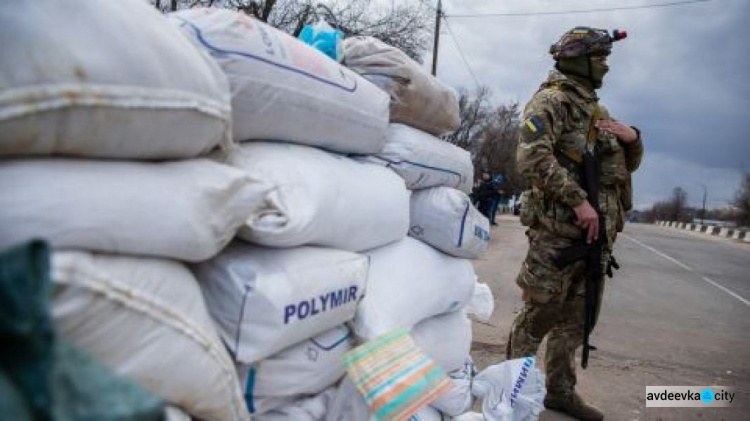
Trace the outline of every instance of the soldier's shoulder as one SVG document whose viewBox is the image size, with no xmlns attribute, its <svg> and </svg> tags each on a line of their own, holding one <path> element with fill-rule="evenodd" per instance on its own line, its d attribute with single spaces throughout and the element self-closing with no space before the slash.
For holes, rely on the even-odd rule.
<svg viewBox="0 0 750 421">
<path fill-rule="evenodd" d="M 539 109 L 552 110 L 557 110 L 563 108 L 565 103 L 570 103 L 570 99 L 566 93 L 553 87 L 546 87 L 537 91 L 533 96 L 527 105 L 526 109 L 541 110 Z"/>
</svg>

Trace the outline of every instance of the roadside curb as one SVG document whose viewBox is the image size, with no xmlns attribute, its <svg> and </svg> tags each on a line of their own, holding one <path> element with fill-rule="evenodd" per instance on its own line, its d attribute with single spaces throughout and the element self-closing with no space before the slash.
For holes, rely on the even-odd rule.
<svg viewBox="0 0 750 421">
<path fill-rule="evenodd" d="M 727 238 L 746 242 L 750 244 L 750 236 L 749 232 L 741 229 L 725 227 L 712 226 L 680 222 L 668 221 L 656 221 L 655 225 L 671 228 L 679 229 Z"/>
</svg>

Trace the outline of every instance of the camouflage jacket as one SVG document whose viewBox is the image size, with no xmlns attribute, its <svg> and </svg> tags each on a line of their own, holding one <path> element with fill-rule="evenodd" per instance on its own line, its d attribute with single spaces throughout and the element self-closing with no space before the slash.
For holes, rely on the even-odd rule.
<svg viewBox="0 0 750 421">
<path fill-rule="evenodd" d="M 554 233 L 577 239 L 582 237 L 582 231 L 574 224 L 575 216 L 573 209 L 587 199 L 587 195 L 581 186 L 579 167 L 572 161 L 560 155 L 564 152 L 581 154 L 587 146 L 593 118 L 608 118 L 604 109 L 599 107 L 595 92 L 554 69 L 525 108 L 517 155 L 518 170 L 529 189 L 522 196 L 522 223 L 529 226 L 540 224 Z M 638 167 L 643 151 L 640 139 L 632 144 L 624 145 L 613 136 L 594 132 L 602 161 L 602 176 L 600 182 L 602 194 L 619 195 L 622 190 L 618 186 L 630 182 L 630 173 Z M 600 196 L 605 217 L 612 220 L 621 220 L 624 215 L 623 199 L 617 196 L 617 209 L 612 209 L 612 198 Z"/>
</svg>

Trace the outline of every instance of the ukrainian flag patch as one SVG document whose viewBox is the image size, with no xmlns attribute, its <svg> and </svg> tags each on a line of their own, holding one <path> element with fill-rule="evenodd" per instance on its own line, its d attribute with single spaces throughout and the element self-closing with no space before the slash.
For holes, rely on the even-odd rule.
<svg viewBox="0 0 750 421">
<path fill-rule="evenodd" d="M 537 134 L 542 134 L 544 131 L 544 127 L 540 120 L 535 116 L 531 116 L 533 117 L 528 118 L 525 120 L 525 124 L 532 133 Z"/>
</svg>

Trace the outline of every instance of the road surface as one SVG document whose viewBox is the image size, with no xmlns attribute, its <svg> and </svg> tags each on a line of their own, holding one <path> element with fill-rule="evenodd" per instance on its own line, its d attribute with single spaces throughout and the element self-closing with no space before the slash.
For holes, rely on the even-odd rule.
<svg viewBox="0 0 750 421">
<path fill-rule="evenodd" d="M 654 225 L 630 224 L 617 242 L 615 254 L 622 267 L 613 280 L 607 280 L 602 314 L 591 340 L 599 349 L 592 352 L 588 370 L 579 370 L 579 393 L 605 411 L 609 420 L 750 420 L 750 244 Z M 488 283 L 495 294 L 496 310 L 488 324 L 474 323 L 473 355 L 479 368 L 502 361 L 509 327 L 521 306 L 520 293 L 514 282 L 526 252 L 524 229 L 515 218 L 503 216 L 493 228 L 491 244 L 487 253 L 474 264 L 481 281 Z M 731 408 L 645 408 L 645 397 L 647 386 L 701 386 L 714 385 L 735 387 L 737 392 Z M 564 420 L 570 418 L 545 410 L 541 420 Z"/>
</svg>

